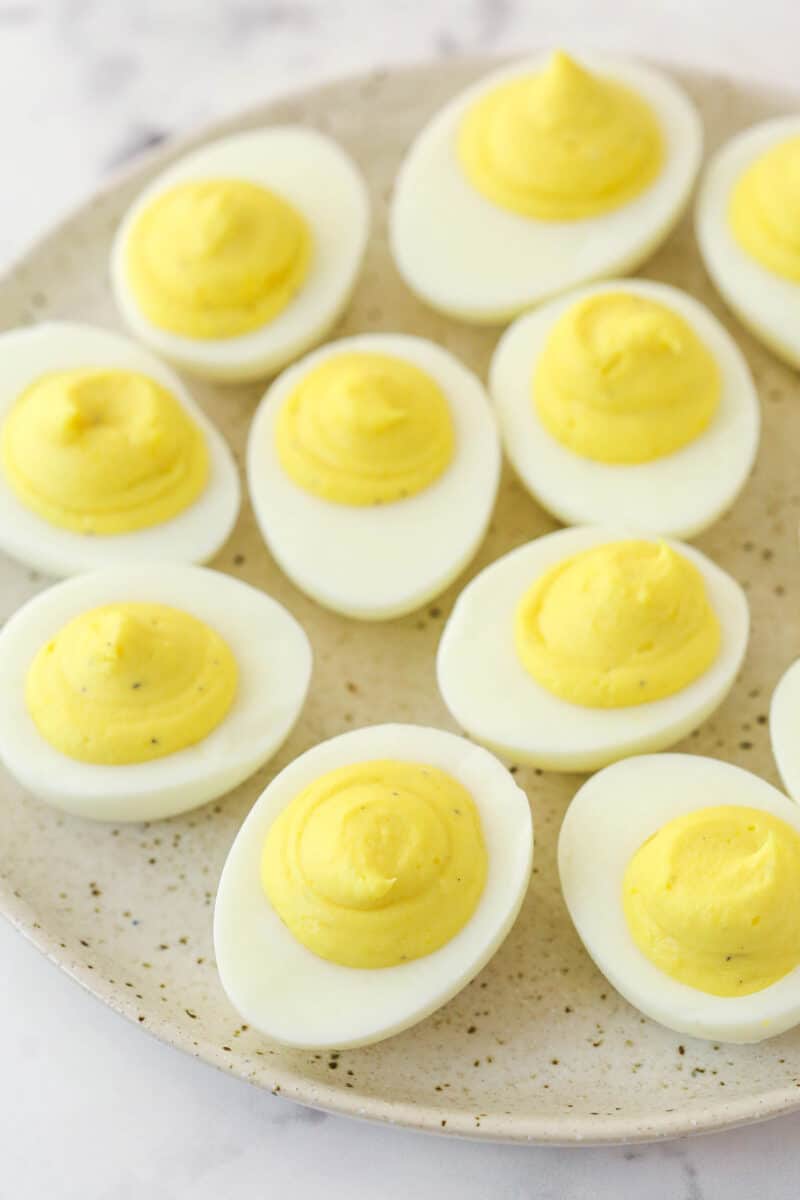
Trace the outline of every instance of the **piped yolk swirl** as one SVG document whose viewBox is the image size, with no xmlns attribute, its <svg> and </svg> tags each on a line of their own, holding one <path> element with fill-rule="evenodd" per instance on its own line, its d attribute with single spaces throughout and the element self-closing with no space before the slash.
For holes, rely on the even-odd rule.
<svg viewBox="0 0 800 1200">
<path fill-rule="evenodd" d="M 656 116 L 643 97 L 611 79 L 591 73 L 563 52 L 556 52 L 541 72 L 505 81 L 479 98 L 467 111 L 459 128 L 457 150 L 462 170 L 473 187 L 493 203 L 516 214 L 543 221 L 572 221 L 599 216 L 621 207 L 639 195 L 656 177 L 663 163 L 663 139 Z"/>
<path fill-rule="evenodd" d="M 279 410 L 276 426 L 276 449 L 283 469 L 298 486 L 325 500 L 341 504 L 361 506 L 389 503 L 411 497 L 434 483 L 448 467 L 454 452 L 455 432 L 448 401 L 434 378 L 403 358 L 368 352 L 346 352 L 327 358 L 305 374 Z"/>
<path fill-rule="evenodd" d="M 429 765 L 388 760 L 356 763 L 327 773 L 300 792 L 275 821 L 268 834 L 262 855 L 262 884 L 270 903 L 292 934 L 317 956 L 344 966 L 362 968 L 390 967 L 430 954 L 451 940 L 472 916 L 484 888 L 488 863 L 479 815 L 470 793 L 448 773 Z"/>
<path fill-rule="evenodd" d="M 284 310 L 306 280 L 312 254 L 312 236 L 304 216 L 284 198 L 262 186 L 243 179 L 207 179 L 179 183 L 153 198 L 136 217 L 126 241 L 125 259 L 128 282 L 141 312 L 154 325 L 171 333 L 193 339 L 224 339 L 245 335 L 268 324 Z"/>
<path fill-rule="evenodd" d="M 630 540 L 596 546 L 569 557 L 546 570 L 524 594 L 516 610 L 514 633 L 517 652 L 525 668 L 541 686 L 563 700 L 586 707 L 617 708 L 658 700 L 678 692 L 702 675 L 715 662 L 721 643 L 721 631 L 699 570 L 685 557 L 664 543 Z"/>
</svg>

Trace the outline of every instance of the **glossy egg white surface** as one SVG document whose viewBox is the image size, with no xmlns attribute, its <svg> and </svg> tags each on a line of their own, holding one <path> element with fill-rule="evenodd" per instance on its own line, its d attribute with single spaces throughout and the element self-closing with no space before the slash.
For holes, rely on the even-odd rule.
<svg viewBox="0 0 800 1200">
<path fill-rule="evenodd" d="M 23 504 L 9 485 L 0 466 L 0 549 L 29 566 L 51 576 L 66 576 L 111 565 L 125 566 L 136 561 L 205 562 L 216 554 L 231 533 L 240 508 L 241 492 L 237 469 L 227 443 L 199 407 L 180 378 L 153 355 L 127 337 L 100 328 L 68 322 L 49 322 L 0 334 L 0 427 L 20 394 L 44 374 L 89 366 L 134 371 L 150 377 L 172 393 L 204 433 L 209 457 L 209 479 L 196 501 L 168 521 L 128 533 L 109 535 L 87 535 L 55 526 Z"/>
<path fill-rule="evenodd" d="M 577 792 L 564 817 L 558 845 L 558 862 L 563 895 L 574 925 L 594 963 L 623 997 L 645 1015 L 677 1032 L 718 1041 L 749 1043 L 772 1037 L 800 1023 L 800 967 L 764 990 L 740 997 L 720 997 L 698 990 L 665 974 L 640 951 L 629 932 L 623 909 L 623 879 L 631 858 L 647 839 L 673 819 L 695 810 L 716 806 L 741 806 L 765 810 L 800 832 L 800 808 L 767 782 L 736 766 L 709 758 L 680 754 L 664 754 L 631 759 L 616 764 L 592 777 Z"/>
<path fill-rule="evenodd" d="M 522 546 L 488 566 L 469 583 L 459 597 L 444 630 L 437 655 L 437 675 L 440 692 L 454 719 L 468 734 L 510 762 L 561 771 L 591 771 L 629 755 L 664 749 L 690 733 L 722 703 L 735 679 L 747 647 L 750 614 L 744 592 L 733 579 L 692 546 L 668 542 L 701 571 L 710 602 L 721 625 L 722 641 L 718 657 L 705 673 L 682 690 L 666 698 L 639 705 L 605 709 L 580 706 L 560 699 L 536 682 L 517 655 L 514 640 L 514 616 L 519 601 L 536 579 L 552 565 L 588 548 L 637 536 L 629 530 L 617 531 L 595 527 L 576 527 L 547 535 Z"/>
<path fill-rule="evenodd" d="M 498 488 L 501 459 L 499 438 L 486 391 L 477 377 L 447 351 L 430 341 L 400 334 L 368 334 L 329 343 L 283 373 L 267 391 L 255 415 L 248 440 L 247 467 L 249 491 L 260 530 L 274 558 L 293 582 L 321 605 L 347 616 L 368 620 L 390 619 L 418 608 L 445 589 L 473 557 L 485 535 Z M 305 373 L 327 358 L 354 351 L 370 352 L 403 358 L 430 375 L 446 395 L 455 429 L 455 455 L 443 474 L 423 491 L 397 502 L 371 506 L 353 506 L 329 502 L 302 489 L 284 472 L 276 453 L 275 426 L 280 408 Z"/>
<path fill-rule="evenodd" d="M 728 218 L 731 195 L 738 180 L 753 162 L 773 147 L 800 134 L 800 114 L 770 120 L 735 135 L 712 156 L 704 170 L 699 187 L 695 212 L 695 229 L 700 252 L 709 275 L 723 299 L 744 324 L 778 356 L 794 366 L 800 366 L 800 284 L 773 273 L 745 251 L 735 239 Z"/>
<path fill-rule="evenodd" d="M 30 792 L 54 806 L 83 817 L 119 822 L 159 819 L 192 809 L 228 792 L 253 773 L 277 751 L 298 718 L 308 690 L 312 661 L 310 644 L 300 625 L 282 606 L 261 591 L 221 573 L 202 568 L 158 563 L 88 573 L 54 586 L 33 598 L 10 618 L 0 634 L 0 757 L 11 774 Z M 24 695 L 26 672 L 39 649 L 74 617 L 97 606 L 128 601 L 153 602 L 182 609 L 208 624 L 226 640 L 240 669 L 235 703 L 220 724 L 201 743 L 145 763 L 111 766 L 82 763 L 61 753 L 42 736 L 27 711 Z"/>
<path fill-rule="evenodd" d="M 773 755 L 786 790 L 793 799 L 800 802 L 800 659 L 792 664 L 780 680 L 773 694 L 770 707 L 769 724 Z"/>
<path fill-rule="evenodd" d="M 543 53 L 495 71 L 455 97 L 427 125 L 412 144 L 398 174 L 390 215 L 390 244 L 395 263 L 408 286 L 430 306 L 463 320 L 490 323 L 507 320 L 544 300 L 591 281 L 630 272 L 652 254 L 674 226 L 687 202 L 702 154 L 702 124 L 693 103 L 678 85 L 655 69 L 591 53 L 575 56 L 590 71 L 613 78 L 648 101 L 660 124 L 665 145 L 663 166 L 653 183 L 636 198 L 613 212 L 578 221 L 548 222 L 524 217 L 495 205 L 473 187 L 462 170 L 455 149 L 461 118 L 476 100 L 506 80 L 539 72 L 549 57 Z"/>
<path fill-rule="evenodd" d="M 689 539 L 718 519 L 732 504 L 747 480 L 758 448 L 760 417 L 759 399 L 746 360 L 727 331 L 706 307 L 680 289 L 645 280 L 626 279 L 589 287 L 563 296 L 516 320 L 503 335 L 495 351 L 490 368 L 490 388 L 506 453 L 526 489 L 552 514 L 567 524 L 624 524 L 641 532 Z M 588 296 L 605 292 L 635 294 L 669 307 L 684 318 L 712 354 L 720 371 L 721 387 L 718 408 L 707 430 L 677 452 L 640 464 L 609 464 L 582 457 L 557 441 L 542 424 L 534 404 L 532 383 L 536 367 L 552 328 L 566 310 Z"/>
<path fill-rule="evenodd" d="M 250 812 L 232 845 L 219 882 L 214 919 L 215 956 L 223 987 L 243 1020 L 276 1042 L 308 1048 L 343 1048 L 376 1042 L 413 1025 L 438 1008 L 464 987 L 493 955 L 513 925 L 529 883 L 533 851 L 533 827 L 528 800 L 504 766 L 484 750 L 451 733 L 414 725 L 381 725 L 352 731 L 315 746 L 289 765 L 268 786 Z M 429 764 L 448 772 L 470 792 L 480 816 L 488 859 L 487 883 L 472 917 L 456 936 L 432 954 L 392 967 L 365 969 L 344 967 L 317 957 L 294 938 L 272 908 L 260 884 L 260 862 L 265 838 L 275 819 L 300 791 L 326 772 L 353 763 L 384 758 Z"/>
<path fill-rule="evenodd" d="M 347 305 L 359 272 L 369 232 L 369 204 L 365 183 L 357 167 L 336 142 L 315 130 L 292 126 L 278 126 L 240 133 L 199 148 L 172 164 L 141 193 L 122 221 L 111 250 L 111 280 L 118 307 L 131 331 L 158 353 L 181 369 L 209 379 L 228 381 L 259 379 L 274 373 L 322 339 Z M 313 240 L 312 259 L 305 282 L 287 306 L 262 328 L 243 335 L 221 339 L 195 339 L 161 329 L 144 316 L 128 283 L 125 262 L 127 237 L 138 214 L 158 195 L 179 183 L 210 178 L 239 178 L 270 189 L 292 204 L 306 220 Z"/>
</svg>

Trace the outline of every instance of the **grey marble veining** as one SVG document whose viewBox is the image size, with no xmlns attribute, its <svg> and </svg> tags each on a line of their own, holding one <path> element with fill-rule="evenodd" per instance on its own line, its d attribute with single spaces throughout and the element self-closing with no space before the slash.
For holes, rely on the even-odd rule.
<svg viewBox="0 0 800 1200">
<path fill-rule="evenodd" d="M 0 1000 L 2 1170 L 0 1200 L 139 1200 L 143 1196 L 198 1200 L 250 1194 L 394 1199 L 412 1194 L 467 1200 L 598 1200 L 641 1195 L 653 1200 L 787 1200 L 795 1195 L 800 1117 L 706 1138 L 649 1147 L 559 1150 L 448 1142 L 310 1112 L 247 1087 L 146 1038 L 79 990 L 5 926 L 0 926 L 0 955 L 9 981 Z M 637 0 L 393 0 L 0 0 L 0 263 L 7 260 L 111 170 L 168 135 L 278 92 L 348 71 L 424 57 L 506 52 L 561 42 L 643 52 L 791 82 L 796 79 L 800 13 L 796 0 L 761 0 L 758 5 L 689 0 L 654 6 Z"/>
</svg>

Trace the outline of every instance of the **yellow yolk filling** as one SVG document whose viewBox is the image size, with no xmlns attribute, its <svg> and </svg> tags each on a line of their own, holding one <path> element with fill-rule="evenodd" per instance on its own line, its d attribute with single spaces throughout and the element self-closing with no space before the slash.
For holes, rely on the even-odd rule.
<svg viewBox="0 0 800 1200">
<path fill-rule="evenodd" d="M 556 52 L 540 73 L 504 82 L 480 98 L 468 109 L 459 129 L 457 149 L 461 167 L 472 186 L 493 203 L 522 216 L 545 221 L 570 221 L 599 216 L 623 206 L 643 191 L 658 175 L 664 156 L 662 133 L 653 110 L 638 94 L 608 78 L 592 74 L 563 52 Z"/>
<path fill-rule="evenodd" d="M 238 672 L 236 661 L 226 642 L 204 622 L 181 610 L 158 604 L 133 602 L 111 604 L 83 613 L 64 626 L 36 655 L 26 677 L 25 697 L 27 710 L 43 737 L 61 753 L 85 763 L 112 765 L 141 763 L 168 755 L 200 742 L 218 726 L 230 709 L 236 695 Z"/>
<path fill-rule="evenodd" d="M 672 453 L 689 443 L 708 427 L 719 404 L 720 378 L 716 360 L 685 320 L 667 306 L 634 294 L 605 292 L 591 296 L 572 305 L 554 325 L 539 359 L 533 382 L 534 403 L 542 424 L 555 439 L 578 455 L 603 463 L 626 464 L 643 463 Z"/>
<path fill-rule="evenodd" d="M 771 272 L 795 283 L 800 283 L 800 135 L 775 146 L 756 159 L 742 174 L 732 192 L 729 213 L 729 221 L 735 238 L 744 251 Z"/>
<path fill-rule="evenodd" d="M 615 708 L 655 701 L 677 692 L 702 675 L 717 658 L 721 640 L 720 626 L 707 596 L 702 575 L 690 561 L 664 543 L 630 540 L 593 547 L 557 563 L 543 574 L 523 596 L 516 611 L 514 633 L 517 652 L 526 669 L 540 685 L 563 700 L 588 707 Z"/>
<path fill-rule="evenodd" d="M 327 773 L 300 792 L 274 822 L 265 841 L 261 872 L 263 888 L 272 906 L 294 937 L 317 956 L 344 966 L 363 968 L 389 967 L 429 954 L 450 941 L 469 921 L 483 892 L 487 871 L 487 857 L 479 815 L 470 793 L 450 775 L 435 767 L 413 763 L 385 760 L 353 764 Z"/>
<path fill-rule="evenodd" d="M 760 809 L 720 805 L 691 812 L 669 822 L 643 844 L 631 859 L 623 881 L 623 908 L 630 933 L 643 954 L 670 977 L 701 991 L 723 997 L 745 996 L 777 982 L 800 964 L 800 835 L 789 824 Z"/>
<path fill-rule="evenodd" d="M 281 407 L 276 424 L 276 449 L 283 469 L 298 486 L 330 502 L 359 506 L 393 502 L 420 493 L 444 473 L 453 456 L 456 437 L 447 399 L 438 384 L 425 372 L 404 359 L 367 352 L 348 352 L 329 358 L 308 371 Z"/>
<path fill-rule="evenodd" d="M 126 240 L 126 266 L 129 284 L 142 313 L 154 325 L 169 332 L 195 339 L 224 339 L 247 334 L 269 323 L 286 307 L 305 281 L 312 253 L 312 237 L 304 216 L 282 197 L 258 185 L 241 179 L 211 179 L 178 184 L 154 198 L 137 217 Z"/>
<path fill-rule="evenodd" d="M 53 525 L 80 533 L 105 535 L 126 533 L 165 522 L 192 504 L 204 489 L 210 472 L 205 435 L 174 396 L 150 377 L 130 371 L 84 368 L 44 374 L 18 397 L 3 425 L 0 449 L 3 471 L 11 488 L 24 504 Z"/>
</svg>

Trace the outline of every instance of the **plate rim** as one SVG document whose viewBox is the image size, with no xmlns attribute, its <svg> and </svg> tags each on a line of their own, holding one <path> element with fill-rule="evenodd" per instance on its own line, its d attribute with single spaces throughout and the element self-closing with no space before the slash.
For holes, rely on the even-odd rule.
<svg viewBox="0 0 800 1200">
<path fill-rule="evenodd" d="M 141 1017 L 133 993 L 115 989 L 102 975 L 65 953 L 57 934 L 44 928 L 34 910 L 3 873 L 0 877 L 0 914 L 49 960 L 109 1008 L 169 1046 L 273 1094 L 330 1113 L 429 1133 L 500 1143 L 563 1146 L 617 1145 L 656 1142 L 719 1131 L 762 1121 L 800 1109 L 800 1084 L 774 1087 L 759 1094 L 710 1104 L 702 1101 L 648 1118 L 600 1114 L 596 1116 L 487 1113 L 479 1117 L 433 1105 L 382 1099 L 354 1089 L 346 1092 L 330 1084 L 316 1083 L 301 1072 L 272 1067 L 273 1085 L 244 1076 L 213 1043 L 175 1039 L 173 1026 Z M 66 209 L 56 221 L 26 240 L 0 271 L 0 292 L 31 256 L 41 252 L 87 210 L 119 190 L 205 142 L 270 119 L 270 110 L 287 102 L 318 99 L 346 84 L 374 88 L 383 78 L 441 66 L 437 59 L 425 58 L 362 71 L 335 73 L 318 82 L 276 92 L 264 99 L 170 137 L 110 171 L 100 184 Z M 794 111 L 800 107 L 800 93 L 785 84 L 774 85 L 746 72 L 731 72 L 703 64 L 625 54 L 674 76 L 706 82 L 714 80 L 747 89 L 772 105 L 779 103 Z M 498 56 L 464 55 L 448 60 L 445 66 L 487 72 L 513 59 L 530 55 L 537 47 L 526 47 L 519 54 Z M 691 211 L 696 193 L 696 181 L 688 204 Z M 701 172 L 709 158 L 705 149 Z"/>
</svg>

